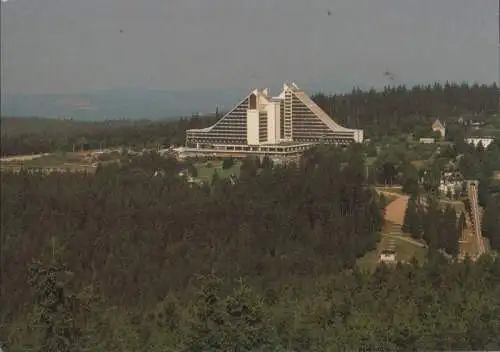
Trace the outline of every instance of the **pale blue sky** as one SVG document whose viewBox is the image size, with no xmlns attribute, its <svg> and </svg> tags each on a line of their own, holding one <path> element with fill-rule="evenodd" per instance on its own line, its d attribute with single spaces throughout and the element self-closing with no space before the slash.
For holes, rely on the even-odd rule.
<svg viewBox="0 0 500 352">
<path fill-rule="evenodd" d="M 498 62 L 497 47 L 497 0 L 134 0 L 10 0 L 2 5 L 2 88 L 3 92 L 54 93 L 76 93 L 99 89 L 136 88 L 175 90 L 250 88 L 279 84 L 285 80 L 292 79 L 303 85 L 331 90 L 345 89 L 356 84 L 381 86 L 388 82 L 383 75 L 386 69 L 396 74 L 402 83 L 421 83 L 442 80 L 492 82 L 497 79 Z"/>
</svg>

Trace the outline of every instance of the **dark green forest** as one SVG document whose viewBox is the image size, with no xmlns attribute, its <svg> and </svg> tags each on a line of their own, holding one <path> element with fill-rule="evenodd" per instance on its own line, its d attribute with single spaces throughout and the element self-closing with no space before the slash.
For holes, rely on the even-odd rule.
<svg viewBox="0 0 500 352">
<path fill-rule="evenodd" d="M 457 120 L 461 117 L 467 120 L 483 120 L 498 111 L 498 91 L 495 85 L 476 85 L 448 83 L 443 85 L 437 83 L 433 85 L 411 87 L 399 86 L 386 87 L 382 90 L 363 91 L 356 89 L 347 94 L 315 94 L 313 98 L 334 120 L 348 127 L 365 129 L 366 138 L 379 139 L 385 136 L 399 136 L 406 133 L 415 133 L 423 136 L 437 116 L 443 121 L 449 122 L 450 138 L 461 137 L 461 133 L 455 133 Z M 72 151 L 74 146 L 88 148 L 127 146 L 138 148 L 153 148 L 159 145 L 184 145 L 185 129 L 205 127 L 215 122 L 222 114 L 218 113 L 209 118 L 185 117 L 175 120 L 153 121 L 122 121 L 88 122 L 52 119 L 7 117 L 2 118 L 2 138 L 0 152 L 1 156 L 50 152 L 57 150 Z"/>
<path fill-rule="evenodd" d="M 403 226 L 403 230 L 417 240 L 423 239 L 432 249 L 436 250 L 440 249 L 452 256 L 456 258 L 459 254 L 459 241 L 461 233 L 465 225 L 465 219 L 463 213 L 458 222 L 456 212 L 450 204 L 443 210 L 436 199 L 431 199 L 429 203 L 426 207 L 422 206 L 415 197 L 410 197 L 405 214 L 405 220 Z"/>
<path fill-rule="evenodd" d="M 142 120 L 134 121 L 124 121 L 88 122 L 79 121 L 37 118 L 17 117 L 6 117 L 2 119 L 0 152 L 2 156 L 47 153 L 58 151 L 64 151 L 69 152 L 75 150 L 105 148 L 126 146 L 137 149 L 148 148 L 155 148 L 159 145 L 169 146 L 171 144 L 183 144 L 186 129 L 200 126 L 200 118 L 175 120 L 155 121 Z"/>
<path fill-rule="evenodd" d="M 210 184 L 189 185 L 177 172 L 185 167 L 174 160 L 150 154 L 140 157 L 123 156 L 120 164 L 100 167 L 95 174 L 63 173 L 42 174 L 23 172 L 19 174 L 2 173 L 1 205 L 2 260 L 1 335 L 12 351 L 136 351 L 321 350 L 364 349 L 368 350 L 459 349 L 500 348 L 500 260 L 486 256 L 478 262 L 450 263 L 437 252 L 430 250 L 428 261 L 423 267 L 415 262 L 391 267 L 381 266 L 372 273 L 358 271 L 355 260 L 376 247 L 383 222 L 385 200 L 377 196 L 365 178 L 364 160 L 355 149 L 318 148 L 304 155 L 299 164 L 276 166 L 249 158 L 244 161 L 238 183 L 233 185 L 215 174 Z M 437 229 L 436 237 L 444 236 L 443 229 Z M 152 176 L 160 168 L 162 176 Z"/>
<path fill-rule="evenodd" d="M 475 147 L 460 141 L 441 150 L 439 155 L 429 167 L 418 171 L 410 163 L 393 158 L 381 154 L 377 159 L 375 170 L 375 182 L 383 181 L 393 175 L 397 175 L 395 181 L 403 185 L 403 191 L 411 195 L 406 209 L 404 230 L 416 239 L 423 239 L 427 244 L 435 249 L 442 249 L 455 257 L 458 253 L 457 241 L 465 220 L 456 221 L 457 215 L 454 209 L 449 205 L 443 208 L 438 205 L 437 200 L 439 195 L 436 191 L 439 185 L 441 175 L 446 169 L 445 165 L 451 160 L 456 162 L 454 170 L 460 172 L 466 180 L 475 180 L 479 182 L 478 193 L 480 206 L 485 209 L 483 221 L 483 236 L 488 238 L 492 249 L 500 250 L 500 181 L 493 178 L 494 170 L 500 170 L 500 144 L 497 139 L 486 150 L 481 146 Z M 429 199 L 428 205 L 423 207 L 419 199 L 422 195 Z M 446 236 L 440 236 L 436 229 L 446 229 Z M 423 178 L 423 182 L 419 182 L 419 178 Z"/>
<path fill-rule="evenodd" d="M 446 122 L 455 122 L 461 117 L 465 119 L 482 120 L 489 116 L 498 112 L 498 89 L 495 84 L 491 85 L 470 85 L 466 83 L 451 83 L 441 84 L 437 83 L 433 85 L 417 86 L 409 88 L 402 86 L 385 87 L 381 92 L 376 90 L 364 91 L 355 88 L 351 93 L 334 95 L 316 94 L 313 100 L 331 116 L 349 127 L 364 128 L 369 138 L 378 138 L 389 135 L 397 136 L 403 133 L 414 133 L 417 128 L 423 126 L 427 128 L 437 117 Z"/>
<path fill-rule="evenodd" d="M 99 166 L 95 174 L 77 173 L 1 172 L 1 224 L 0 343 L 9 351 L 223 351 L 454 350 L 500 349 L 500 259 L 493 252 L 475 262 L 455 260 L 463 218 L 450 208 L 439 208 L 432 197 L 424 209 L 415 199 L 434 192 L 441 173 L 450 162 L 468 179 L 479 180 L 479 199 L 484 208 L 483 231 L 493 249 L 500 250 L 500 185 L 492 179 L 493 172 L 500 169 L 500 145 L 497 141 L 486 150 L 469 146 L 462 141 L 468 127 L 457 124 L 457 119 L 486 119 L 498 111 L 496 86 L 439 84 L 423 87 L 388 87 L 381 91 L 354 91 L 349 94 L 313 97 L 333 118 L 350 127 L 363 127 L 372 143 L 341 149 L 323 146 L 305 153 L 297 164 L 275 165 L 269 160 L 244 159 L 237 182 L 213 174 L 212 181 L 201 185 L 191 184 L 178 171 L 194 169 L 191 162 L 181 162 L 152 153 L 137 157 L 123 154 L 119 163 Z M 173 121 L 134 121 L 81 122 L 27 118 L 2 118 L 1 156 L 120 146 L 154 148 L 158 145 L 183 144 L 186 129 L 209 125 L 221 115 L 208 118 L 191 117 Z M 411 198 L 404 229 L 416 239 L 425 241 L 430 247 L 426 263 L 414 261 L 362 271 L 356 266 L 357 259 L 376 248 L 381 236 L 386 199 L 377 195 L 373 185 L 400 183 Z M 428 128 L 436 117 L 448 122 L 448 139 L 456 143 L 441 148 L 439 153 L 421 146 L 413 148 L 404 135 Z M 418 170 L 411 162 L 418 159 L 430 160 L 426 167 Z M 373 166 L 367 169 L 367 156 L 375 159 Z M 390 136 L 395 144 L 385 143 Z"/>
</svg>

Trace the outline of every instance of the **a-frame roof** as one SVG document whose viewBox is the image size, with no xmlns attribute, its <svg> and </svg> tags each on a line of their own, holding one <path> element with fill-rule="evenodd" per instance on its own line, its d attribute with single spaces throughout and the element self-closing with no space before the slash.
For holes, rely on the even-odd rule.
<svg viewBox="0 0 500 352">
<path fill-rule="evenodd" d="M 321 121 L 329 128 L 333 131 L 338 131 L 349 132 L 353 130 L 342 126 L 338 124 L 325 112 L 305 93 L 292 81 L 292 87 L 284 86 L 284 91 L 289 90 Z"/>
<path fill-rule="evenodd" d="M 438 119 L 440 118 L 437 118 L 432 125 L 432 128 L 445 128 L 444 124 Z"/>
</svg>

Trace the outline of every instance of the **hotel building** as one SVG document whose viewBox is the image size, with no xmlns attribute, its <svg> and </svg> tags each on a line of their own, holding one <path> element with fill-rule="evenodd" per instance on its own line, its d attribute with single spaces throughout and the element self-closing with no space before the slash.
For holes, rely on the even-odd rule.
<svg viewBox="0 0 500 352">
<path fill-rule="evenodd" d="M 304 92 L 293 82 L 290 86 L 285 84 L 280 95 L 273 97 L 269 97 L 267 89 L 252 91 L 232 109 L 213 125 L 207 128 L 186 130 L 186 146 L 176 149 L 180 157 L 203 155 L 224 156 L 244 156 L 249 155 L 279 157 L 298 156 L 304 151 L 319 143 L 338 144 L 363 143 L 363 130 L 349 129 L 341 126 L 335 122 Z"/>
</svg>

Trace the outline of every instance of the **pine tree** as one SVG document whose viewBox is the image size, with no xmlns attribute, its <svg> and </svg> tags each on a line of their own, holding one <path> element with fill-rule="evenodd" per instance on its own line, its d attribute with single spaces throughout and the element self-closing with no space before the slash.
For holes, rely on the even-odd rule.
<svg viewBox="0 0 500 352">
<path fill-rule="evenodd" d="M 498 199 L 491 196 L 485 208 L 482 227 L 483 235 L 489 239 L 490 243 L 492 249 L 496 250 L 500 250 L 500 203 Z"/>
<path fill-rule="evenodd" d="M 214 169 L 212 176 L 211 183 L 212 187 L 216 187 L 219 183 L 221 179 L 216 169 Z"/>
<path fill-rule="evenodd" d="M 428 205 L 426 210 L 423 216 L 422 222 L 423 226 L 423 238 L 430 247 L 435 249 L 439 248 L 438 236 L 438 232 L 439 220 L 441 216 L 441 211 L 437 199 L 434 197 L 428 197 Z"/>
<path fill-rule="evenodd" d="M 409 164 L 403 167 L 403 186 L 402 191 L 412 196 L 418 196 L 419 189 L 418 178 L 418 172 L 416 168 L 411 164 Z"/>
<path fill-rule="evenodd" d="M 195 178 L 198 177 L 198 170 L 196 166 L 192 164 L 190 164 L 188 168 L 189 173 L 191 177 Z"/>
<path fill-rule="evenodd" d="M 224 158 L 223 161 L 222 165 L 222 169 L 227 170 L 231 168 L 234 164 L 235 163 L 233 158 L 231 157 L 227 157 L 229 158 Z"/>
<path fill-rule="evenodd" d="M 35 304 L 35 308 L 32 317 L 32 326 L 43 331 L 38 351 L 51 352 L 79 351 L 81 334 L 81 330 L 78 325 L 76 317 L 79 307 L 79 301 L 76 295 L 71 292 L 70 283 L 72 273 L 68 271 L 67 267 L 55 258 L 50 264 L 45 265 L 38 261 L 32 263 L 29 269 L 29 283 L 34 290 Z"/>
<path fill-rule="evenodd" d="M 272 169 L 273 165 L 273 163 L 271 159 L 266 154 L 262 160 L 262 168 L 265 169 Z"/>
<path fill-rule="evenodd" d="M 407 207 L 405 212 L 403 228 L 403 231 L 410 234 L 413 238 L 418 239 L 422 239 L 422 225 L 421 218 L 417 203 L 416 197 L 412 196 L 408 201 Z"/>
<path fill-rule="evenodd" d="M 458 222 L 458 226 L 459 236 L 461 239 L 461 236 L 463 232 L 466 228 L 466 222 L 465 213 L 462 211 L 460 214 L 460 215 Z"/>
<path fill-rule="evenodd" d="M 457 218 L 455 210 L 449 205 L 448 205 L 443 215 L 443 226 L 441 230 L 440 236 L 442 237 L 442 248 L 449 254 L 455 257 L 459 254 L 459 240 L 461 231 L 457 225 Z"/>
</svg>

